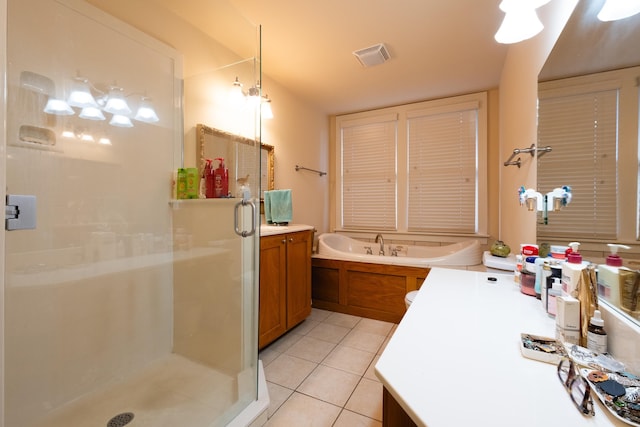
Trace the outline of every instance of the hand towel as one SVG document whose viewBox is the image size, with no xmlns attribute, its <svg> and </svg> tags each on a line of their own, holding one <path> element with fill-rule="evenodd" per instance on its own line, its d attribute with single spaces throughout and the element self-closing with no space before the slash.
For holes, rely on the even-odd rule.
<svg viewBox="0 0 640 427">
<path fill-rule="evenodd" d="M 285 190 L 278 190 L 266 191 L 264 192 L 265 206 L 265 218 L 267 223 L 274 223 L 279 224 L 284 223 L 288 223 L 292 221 L 292 197 L 290 188 Z"/>
</svg>

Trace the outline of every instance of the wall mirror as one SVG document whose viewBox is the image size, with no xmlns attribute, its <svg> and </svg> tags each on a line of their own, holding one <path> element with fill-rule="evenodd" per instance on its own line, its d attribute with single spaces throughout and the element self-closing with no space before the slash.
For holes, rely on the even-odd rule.
<svg viewBox="0 0 640 427">
<path fill-rule="evenodd" d="M 264 191 L 274 189 L 274 147 L 263 143 L 260 144 L 260 176 L 255 172 L 258 153 L 256 149 L 256 141 L 242 136 L 236 135 L 212 128 L 199 123 L 196 127 L 196 161 L 201 177 L 206 159 L 224 158 L 226 166 L 229 170 L 229 191 L 234 197 L 240 186 L 238 179 L 246 179 L 253 194 L 256 194 L 256 189 L 260 188 L 260 199 L 264 198 Z M 218 162 L 213 161 L 214 170 L 217 166 Z"/>
<path fill-rule="evenodd" d="M 611 220 L 612 230 L 605 236 L 582 240 L 583 246 L 581 252 L 585 249 L 603 253 L 607 252 L 606 243 L 623 243 L 633 245 L 633 250 L 619 252 L 631 268 L 639 268 L 633 261 L 640 251 L 637 232 L 638 208 L 638 86 L 640 76 L 640 14 L 616 21 L 602 22 L 596 17 L 605 0 L 580 0 L 539 74 L 539 99 L 541 103 L 549 93 L 573 94 L 576 87 L 591 87 L 595 85 L 620 87 L 616 99 L 619 115 L 613 125 L 612 139 L 617 141 L 617 151 L 610 156 L 613 165 L 611 198 L 609 202 L 617 208 Z M 579 236 L 569 239 L 571 225 L 552 231 L 558 222 L 564 222 L 569 209 L 577 209 L 579 199 L 591 205 L 599 204 L 601 196 L 595 197 L 588 192 L 580 194 L 574 189 L 572 203 L 565 210 L 555 213 L 556 217 L 550 219 L 549 225 L 537 225 L 538 242 L 549 242 L 566 245 L 569 241 L 583 239 Z M 559 118 L 557 127 L 564 133 L 563 140 L 570 140 L 576 133 L 571 126 L 574 121 L 564 116 Z M 556 148 L 552 146 L 553 151 L 538 160 L 538 185 L 542 188 L 545 172 L 545 164 L 558 154 Z M 571 173 L 566 170 L 564 174 L 555 178 L 559 185 L 573 185 Z M 592 146 L 585 147 L 586 154 L 595 157 L 599 155 Z M 569 156 L 568 163 L 575 160 Z M 539 145 L 547 145 L 541 140 Z"/>
</svg>

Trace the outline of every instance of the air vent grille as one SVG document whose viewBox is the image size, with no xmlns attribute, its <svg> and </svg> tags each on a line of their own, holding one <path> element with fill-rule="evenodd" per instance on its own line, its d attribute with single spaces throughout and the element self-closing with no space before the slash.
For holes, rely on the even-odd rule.
<svg viewBox="0 0 640 427">
<path fill-rule="evenodd" d="M 358 50 L 353 52 L 363 67 L 369 67 L 381 64 L 389 60 L 390 59 L 390 55 L 384 44 L 378 44 L 373 46 Z"/>
</svg>

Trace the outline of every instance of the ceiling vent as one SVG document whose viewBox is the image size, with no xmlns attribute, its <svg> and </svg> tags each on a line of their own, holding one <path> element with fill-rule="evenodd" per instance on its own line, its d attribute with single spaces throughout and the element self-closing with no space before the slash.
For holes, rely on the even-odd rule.
<svg viewBox="0 0 640 427">
<path fill-rule="evenodd" d="M 378 44 L 373 46 L 358 50 L 353 52 L 364 68 L 382 64 L 390 59 L 390 55 L 384 44 Z"/>
</svg>

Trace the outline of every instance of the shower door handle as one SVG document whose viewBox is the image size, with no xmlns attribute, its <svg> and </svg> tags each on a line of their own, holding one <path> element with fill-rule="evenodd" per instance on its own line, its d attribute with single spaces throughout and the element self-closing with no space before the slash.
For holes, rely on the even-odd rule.
<svg viewBox="0 0 640 427">
<path fill-rule="evenodd" d="M 5 216 L 5 229 L 9 231 L 27 229 L 36 229 L 36 196 L 32 195 L 6 195 Z"/>
<path fill-rule="evenodd" d="M 234 216 L 234 225 L 236 234 L 242 237 L 247 237 L 251 236 L 255 234 L 256 228 L 256 206 L 254 202 L 250 200 L 243 199 L 235 205 Z M 248 230 L 241 230 L 240 228 L 238 218 L 240 212 L 241 215 L 246 205 L 250 206 L 251 212 L 251 228 Z"/>
</svg>

